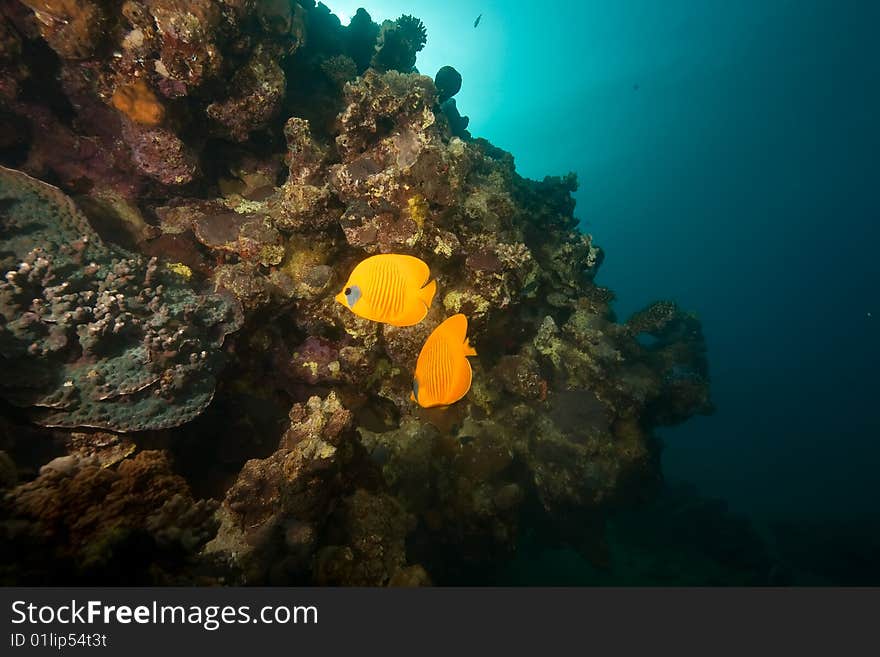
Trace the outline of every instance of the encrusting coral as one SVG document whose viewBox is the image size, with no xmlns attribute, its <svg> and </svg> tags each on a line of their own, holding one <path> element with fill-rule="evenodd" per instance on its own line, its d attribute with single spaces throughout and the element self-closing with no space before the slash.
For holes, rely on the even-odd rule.
<svg viewBox="0 0 880 657">
<path fill-rule="evenodd" d="M 164 117 L 165 112 L 163 107 L 153 92 L 141 78 L 129 84 L 120 86 L 115 90 L 111 99 L 111 104 L 117 109 L 125 114 L 135 122 L 152 126 L 158 125 Z"/>
<path fill-rule="evenodd" d="M 38 475 L 21 461 L 20 439 L 1 444 L 8 549 L 36 542 L 78 560 L 81 548 L 108 559 L 105 547 L 116 525 L 94 502 L 149 464 L 149 478 L 169 482 L 170 495 L 147 495 L 133 509 L 124 531 L 150 536 L 151 546 L 178 536 L 178 568 L 159 568 L 169 581 L 196 581 L 210 571 L 215 582 L 409 585 L 475 582 L 492 565 L 513 555 L 525 528 L 551 543 L 567 542 L 599 564 L 607 557 L 603 529 L 607 515 L 629 500 L 646 496 L 659 480 L 659 445 L 653 429 L 712 411 L 704 337 L 698 320 L 670 302 L 658 303 L 618 324 L 612 311 L 613 293 L 593 282 L 603 253 L 579 227 L 572 194 L 578 186 L 574 174 L 537 181 L 520 178 L 513 156 L 470 134 L 452 98 L 462 83 L 452 67 L 444 67 L 434 80 L 414 72 L 416 53 L 426 44 L 425 25 L 410 16 L 376 25 L 363 9 L 345 27 L 322 3 L 132 0 L 116 5 L 88 0 L 5 6 L 0 17 L 0 115 L 23 126 L 18 135 L 0 131 L 0 397 L 24 409 L 29 420 L 53 428 L 21 428 L 26 417 L 9 405 L 9 434 L 40 438 L 73 460 Z M 352 269 L 368 255 L 394 253 L 419 257 L 437 280 L 437 293 L 425 318 L 414 326 L 387 326 L 363 319 L 333 300 Z M 449 408 L 422 408 L 411 401 L 413 374 L 423 342 L 446 318 L 461 312 L 478 355 L 469 392 Z M 76 499 L 92 521 L 79 525 L 62 503 L 50 527 L 76 529 L 76 550 L 63 541 L 61 529 L 47 529 L 47 520 L 29 502 L 42 490 L 54 500 Z M 188 489 L 221 502 L 215 513 L 210 501 L 181 529 L 172 518 L 192 499 Z M 110 242 L 114 219 L 128 239 L 126 251 Z M 130 433 L 133 442 L 121 442 L 83 427 Z M 146 439 L 155 452 L 138 451 Z"/>
<path fill-rule="evenodd" d="M 11 402 L 30 409 L 33 420 L 46 426 L 97 427 L 129 432 L 176 426 L 192 419 L 210 402 L 221 358 L 217 352 L 226 334 L 238 329 L 240 318 L 234 303 L 219 295 L 197 295 L 183 277 L 157 263 L 104 244 L 69 198 L 55 188 L 14 171 L 0 167 L 0 203 L 4 204 L 0 233 L 0 319 L 0 352 L 6 376 L 0 384 L 0 394 Z"/>
</svg>

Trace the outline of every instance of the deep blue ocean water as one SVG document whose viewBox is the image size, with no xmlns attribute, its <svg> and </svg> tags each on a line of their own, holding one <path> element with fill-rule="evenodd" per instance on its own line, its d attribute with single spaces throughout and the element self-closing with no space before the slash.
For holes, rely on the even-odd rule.
<svg viewBox="0 0 880 657">
<path fill-rule="evenodd" d="M 671 298 L 700 315 L 707 336 L 716 414 L 662 432 L 666 479 L 694 483 L 703 494 L 724 499 L 759 522 L 781 518 L 821 521 L 855 517 L 877 520 L 880 426 L 877 397 L 880 392 L 880 258 L 878 252 L 880 213 L 880 2 L 764 0 L 621 0 L 614 2 L 492 2 L 371 0 L 367 8 L 376 21 L 410 12 L 425 21 L 429 40 L 416 65 L 427 76 L 448 63 L 461 71 L 464 82 L 457 100 L 460 113 L 470 116 L 470 131 L 513 153 L 520 173 L 535 178 L 575 171 L 580 179 L 576 215 L 607 253 L 598 281 L 617 292 L 616 310 L 621 319 L 656 298 Z M 328 1 L 344 21 L 364 2 Z"/>
</svg>

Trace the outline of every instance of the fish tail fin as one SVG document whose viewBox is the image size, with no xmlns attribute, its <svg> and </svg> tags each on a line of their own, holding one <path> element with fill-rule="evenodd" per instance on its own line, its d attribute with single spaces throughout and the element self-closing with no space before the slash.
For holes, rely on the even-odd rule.
<svg viewBox="0 0 880 657">
<path fill-rule="evenodd" d="M 464 346 L 464 356 L 477 356 L 477 351 L 470 345 L 469 340 L 465 337 Z"/>
<path fill-rule="evenodd" d="M 427 308 L 430 308 L 432 301 L 437 289 L 436 279 L 429 281 L 429 283 L 419 290 L 419 297 L 423 302 Z"/>
</svg>

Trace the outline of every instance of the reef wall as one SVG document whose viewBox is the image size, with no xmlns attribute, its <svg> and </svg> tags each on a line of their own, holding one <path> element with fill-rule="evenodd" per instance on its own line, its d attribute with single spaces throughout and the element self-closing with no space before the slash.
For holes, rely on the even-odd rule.
<svg viewBox="0 0 880 657">
<path fill-rule="evenodd" d="M 241 0 L 149 0 L 114 3 L 97 0 L 4 1 L 0 17 L 0 263 L 4 277 L 0 283 L 0 456 L 2 580 L 9 583 L 81 582 L 413 585 L 478 582 L 485 566 L 511 557 L 523 532 L 574 546 L 597 564 L 607 559 L 604 523 L 610 511 L 648 496 L 661 475 L 654 429 L 711 411 L 705 345 L 698 320 L 669 301 L 657 302 L 621 324 L 610 309 L 614 294 L 593 282 L 603 254 L 573 217 L 575 175 L 532 181 L 516 175 L 513 156 L 470 134 L 452 99 L 463 81 L 446 66 L 433 81 L 413 68 L 428 35 L 420 20 L 407 16 L 377 26 L 363 9 L 344 27 L 321 3 Z M 333 300 L 354 265 L 370 253 L 410 253 L 428 262 L 440 290 L 424 322 L 403 328 L 363 321 Z M 423 410 L 409 400 L 413 368 L 424 339 L 445 318 L 460 311 L 469 317 L 474 373 L 469 395 L 450 408 Z"/>
</svg>

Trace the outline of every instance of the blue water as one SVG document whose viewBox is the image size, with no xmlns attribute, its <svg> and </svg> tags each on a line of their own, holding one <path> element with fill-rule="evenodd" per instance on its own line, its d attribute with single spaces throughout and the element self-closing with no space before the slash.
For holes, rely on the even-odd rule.
<svg viewBox="0 0 880 657">
<path fill-rule="evenodd" d="M 370 0 L 369 10 L 376 21 L 411 12 L 428 27 L 428 43 L 416 66 L 432 77 L 440 65 L 454 65 L 464 77 L 457 107 L 471 119 L 470 131 L 514 153 L 519 173 L 531 177 L 578 172 L 577 216 L 608 254 L 598 280 L 617 292 L 616 310 L 622 318 L 655 298 L 672 298 L 700 315 L 709 342 L 715 414 L 663 432 L 665 473 L 668 479 L 686 481 L 754 516 L 834 516 L 875 511 L 880 455 L 878 404 L 880 357 L 880 259 L 877 254 L 880 217 L 880 128 L 880 2 L 629 0 L 610 2 L 413 2 Z M 346 20 L 361 3 L 342 0 L 327 3 Z"/>
</svg>

